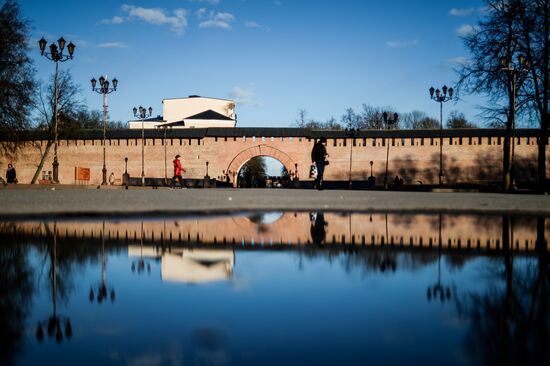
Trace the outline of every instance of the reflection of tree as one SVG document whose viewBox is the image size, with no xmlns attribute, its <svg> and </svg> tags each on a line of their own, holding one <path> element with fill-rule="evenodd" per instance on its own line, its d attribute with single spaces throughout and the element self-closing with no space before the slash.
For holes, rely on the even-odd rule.
<svg viewBox="0 0 550 366">
<path fill-rule="evenodd" d="M 26 254 L 28 248 L 18 243 L 12 243 L 5 238 L 4 235 L 0 235 L 0 364 L 5 365 L 10 365 L 14 363 L 16 354 L 21 350 L 22 337 L 24 332 L 24 323 L 27 316 L 34 288 L 33 279 L 33 271 L 30 266 Z M 1 232 L 5 232 L 3 227 Z"/>
<path fill-rule="evenodd" d="M 537 259 L 514 262 L 510 243 L 513 235 L 511 218 L 503 217 L 503 263 L 493 268 L 492 281 L 503 281 L 502 286 L 492 285 L 485 294 L 470 293 L 456 300 L 459 314 L 470 321 L 470 327 L 466 340 L 465 348 L 472 358 L 484 364 L 549 364 L 546 352 L 550 347 L 548 335 L 549 320 L 548 309 L 550 274 L 548 267 L 548 254 L 544 237 L 545 218 L 537 219 Z"/>
</svg>

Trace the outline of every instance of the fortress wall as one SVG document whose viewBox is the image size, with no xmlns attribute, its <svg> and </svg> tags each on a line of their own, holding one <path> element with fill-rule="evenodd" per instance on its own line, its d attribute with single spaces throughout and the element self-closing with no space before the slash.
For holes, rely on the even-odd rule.
<svg viewBox="0 0 550 366">
<path fill-rule="evenodd" d="M 297 173 L 299 180 L 309 180 L 310 152 L 314 142 L 314 138 L 302 137 L 240 136 L 220 137 L 207 136 L 200 138 L 195 137 L 167 138 L 165 147 L 163 138 L 146 137 L 144 149 L 146 177 L 165 177 L 165 166 L 168 178 L 172 177 L 172 159 L 179 153 L 188 178 L 203 178 L 206 173 L 206 162 L 209 161 L 208 175 L 213 178 L 222 177 L 233 163 L 237 168 L 228 173 L 231 180 L 243 163 L 259 152 L 264 152 L 282 161 L 292 173 Z M 350 165 L 350 151 L 352 155 L 352 179 L 365 181 L 370 175 L 370 161 L 378 184 L 382 184 L 385 172 L 387 148 L 389 144 L 388 178 L 391 183 L 396 174 L 402 177 L 406 184 L 437 183 L 439 170 L 439 137 L 381 137 L 328 138 L 327 144 L 330 164 L 326 169 L 325 180 L 348 180 Z M 443 165 L 446 182 L 466 182 L 497 181 L 501 179 L 503 137 L 444 137 L 443 142 Z M 90 184 L 97 185 L 102 181 L 103 151 L 101 139 L 59 139 L 58 154 L 60 184 L 75 184 L 75 166 L 91 168 Z M 119 185 L 125 169 L 124 157 L 128 157 L 128 173 L 133 177 L 141 177 L 142 146 L 140 137 L 108 138 L 106 142 L 106 157 L 107 175 L 113 172 Z M 29 183 L 39 163 L 41 154 L 48 142 L 36 139 L 25 142 L 12 160 L 6 156 L 0 156 L 0 171 L 3 176 L 9 162 L 16 166 L 19 183 Z M 521 136 L 516 138 L 515 155 L 518 181 L 536 181 L 537 142 L 535 137 Z M 52 145 L 42 170 L 47 172 L 52 170 L 53 150 Z M 547 175 L 550 176 L 550 159 L 547 163 Z M 547 144 L 547 157 L 550 148 Z"/>
</svg>

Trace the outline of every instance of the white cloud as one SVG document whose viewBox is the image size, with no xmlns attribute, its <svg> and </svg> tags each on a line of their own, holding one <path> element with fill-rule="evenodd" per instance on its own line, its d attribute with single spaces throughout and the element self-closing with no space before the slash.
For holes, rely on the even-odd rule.
<svg viewBox="0 0 550 366">
<path fill-rule="evenodd" d="M 449 12 L 450 15 L 455 16 L 461 17 L 470 15 L 471 14 L 477 10 L 474 8 L 451 8 Z"/>
<path fill-rule="evenodd" d="M 210 4 L 211 5 L 215 5 L 219 4 L 220 0 L 189 0 L 189 2 L 206 3 Z"/>
<path fill-rule="evenodd" d="M 264 26 L 254 21 L 246 20 L 244 23 L 244 27 L 249 28 L 261 29 L 268 32 L 271 31 L 271 28 L 267 26 Z"/>
<path fill-rule="evenodd" d="M 236 104 L 241 105 L 258 106 L 259 104 L 257 100 L 254 92 L 250 89 L 243 88 L 238 86 L 234 86 L 229 93 L 230 98 L 234 100 Z"/>
<path fill-rule="evenodd" d="M 468 64 L 471 63 L 471 60 L 465 57 L 461 56 L 457 57 L 455 57 L 447 59 L 446 62 L 448 65 L 453 66 L 463 66 Z"/>
<path fill-rule="evenodd" d="M 159 8 L 149 8 L 137 7 L 129 5 L 122 5 L 122 10 L 128 13 L 128 18 L 135 18 L 154 25 L 169 25 L 173 31 L 180 34 L 187 25 L 187 11 L 184 9 L 176 9 L 170 14 Z"/>
<path fill-rule="evenodd" d="M 128 48 L 128 46 L 127 45 L 120 42 L 108 42 L 104 43 L 101 43 L 96 46 L 99 48 Z"/>
<path fill-rule="evenodd" d="M 204 18 L 206 15 L 207 8 L 201 8 L 197 10 L 196 9 L 195 14 L 196 16 L 199 20 Z"/>
<path fill-rule="evenodd" d="M 244 26 L 248 28 L 260 28 L 261 26 L 257 22 L 253 21 L 251 21 L 247 20 L 246 22 L 245 20 Z"/>
<path fill-rule="evenodd" d="M 393 41 L 387 41 L 386 44 L 388 47 L 393 48 L 407 48 L 414 47 L 419 44 L 417 40 L 405 41 L 395 40 Z"/>
<path fill-rule="evenodd" d="M 102 19 L 101 22 L 103 24 L 121 24 L 126 20 L 122 17 L 118 16 L 114 16 L 110 19 Z"/>
<path fill-rule="evenodd" d="M 476 31 L 477 28 L 474 26 L 468 24 L 464 24 L 455 30 L 456 34 L 462 37 L 470 35 L 472 32 Z"/>
<path fill-rule="evenodd" d="M 225 12 L 210 12 L 208 19 L 199 23 L 199 28 L 214 28 L 231 29 L 231 23 L 236 19 L 232 14 Z"/>
</svg>

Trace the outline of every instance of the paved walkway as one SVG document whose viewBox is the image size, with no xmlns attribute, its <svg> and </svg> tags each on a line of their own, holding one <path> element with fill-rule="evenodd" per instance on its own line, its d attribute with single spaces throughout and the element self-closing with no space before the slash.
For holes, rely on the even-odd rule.
<svg viewBox="0 0 550 366">
<path fill-rule="evenodd" d="M 470 193 L 368 191 L 327 190 L 323 191 L 286 189 L 190 189 L 182 190 L 139 188 L 126 190 L 120 187 L 107 187 L 99 189 L 85 189 L 72 186 L 30 186 L 18 185 L 0 189 L 0 219 L 6 219 L 31 216 L 36 217 L 51 215 L 128 215 L 155 214 L 177 214 L 203 212 L 222 212 L 252 210 L 275 211 L 314 211 L 319 210 L 342 211 L 432 212 L 483 213 L 496 213 L 544 215 L 550 215 L 550 196 L 531 195 Z"/>
</svg>

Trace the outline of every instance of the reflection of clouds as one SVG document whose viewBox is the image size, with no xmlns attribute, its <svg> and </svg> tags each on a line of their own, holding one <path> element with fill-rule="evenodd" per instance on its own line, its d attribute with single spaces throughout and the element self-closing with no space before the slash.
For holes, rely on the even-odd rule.
<svg viewBox="0 0 550 366">
<path fill-rule="evenodd" d="M 235 290 L 237 292 L 243 292 L 247 290 L 251 287 L 250 281 L 247 278 L 239 276 L 240 277 L 234 277 L 230 283 L 231 288 Z"/>
<path fill-rule="evenodd" d="M 182 365 L 184 360 L 182 346 L 174 343 L 173 344 L 165 346 L 155 350 L 147 350 L 136 354 L 136 352 L 132 351 L 127 354 L 125 352 L 117 351 L 111 351 L 109 354 L 109 359 L 119 364 L 134 366 L 146 366 L 169 365 L 177 366 Z"/>
</svg>

